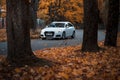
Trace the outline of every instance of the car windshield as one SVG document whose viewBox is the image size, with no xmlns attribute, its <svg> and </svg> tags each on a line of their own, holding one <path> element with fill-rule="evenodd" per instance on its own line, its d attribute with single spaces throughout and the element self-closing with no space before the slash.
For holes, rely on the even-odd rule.
<svg viewBox="0 0 120 80">
<path fill-rule="evenodd" d="M 51 24 L 47 26 L 49 27 L 55 27 L 55 24 L 51 23 Z"/>
<path fill-rule="evenodd" d="M 63 23 L 55 23 L 55 26 L 58 27 L 64 27 L 65 24 Z"/>
<path fill-rule="evenodd" d="M 52 24 L 48 25 L 48 27 L 64 27 L 65 23 L 50 23 Z"/>
</svg>

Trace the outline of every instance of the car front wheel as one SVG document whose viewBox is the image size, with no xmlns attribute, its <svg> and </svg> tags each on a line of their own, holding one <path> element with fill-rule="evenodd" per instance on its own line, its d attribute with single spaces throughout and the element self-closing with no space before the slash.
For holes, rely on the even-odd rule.
<svg viewBox="0 0 120 80">
<path fill-rule="evenodd" d="M 65 39 L 66 37 L 66 33 L 64 31 L 62 34 L 62 39 Z"/>
<path fill-rule="evenodd" d="M 74 31 L 71 37 L 74 38 L 75 38 L 75 31 Z"/>
<path fill-rule="evenodd" d="M 42 38 L 40 39 L 45 40 L 47 38 Z"/>
</svg>

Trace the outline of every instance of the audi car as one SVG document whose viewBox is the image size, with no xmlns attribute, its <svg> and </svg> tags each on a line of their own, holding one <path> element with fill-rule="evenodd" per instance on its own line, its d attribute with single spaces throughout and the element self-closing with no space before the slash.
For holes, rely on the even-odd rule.
<svg viewBox="0 0 120 80">
<path fill-rule="evenodd" d="M 40 35 L 41 39 L 54 39 L 55 38 L 64 39 L 68 37 L 75 38 L 75 29 L 74 25 L 70 22 L 64 21 L 56 21 L 51 23 L 43 29 L 41 31 Z"/>
</svg>

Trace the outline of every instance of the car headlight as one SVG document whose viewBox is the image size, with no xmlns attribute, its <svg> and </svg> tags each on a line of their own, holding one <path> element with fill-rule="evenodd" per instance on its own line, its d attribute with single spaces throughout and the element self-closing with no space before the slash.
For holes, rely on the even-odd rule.
<svg viewBox="0 0 120 80">
<path fill-rule="evenodd" d="M 44 30 L 41 30 L 41 34 L 45 33 L 44 32 Z"/>
</svg>

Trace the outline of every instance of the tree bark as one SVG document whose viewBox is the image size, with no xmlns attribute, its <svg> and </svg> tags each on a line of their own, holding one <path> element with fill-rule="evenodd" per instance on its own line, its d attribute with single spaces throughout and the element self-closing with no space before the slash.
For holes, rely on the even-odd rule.
<svg viewBox="0 0 120 80">
<path fill-rule="evenodd" d="M 31 0 L 30 4 L 30 8 L 31 18 L 32 21 L 30 21 L 34 23 L 31 24 L 31 28 L 33 29 L 34 32 L 36 30 L 37 26 L 37 13 L 39 0 Z"/>
<path fill-rule="evenodd" d="M 1 5 L 1 1 L 0 3 L 0 17 L 1 19 L 2 12 L 1 9 L 2 11 Z"/>
<path fill-rule="evenodd" d="M 29 9 L 30 11 L 29 6 L 29 0 L 7 0 L 7 43 L 8 47 L 7 45 L 8 51 L 7 60 L 12 63 L 23 65 L 21 64 L 29 64 L 30 61 L 32 61 L 32 58 L 34 55 L 31 48 L 30 39 L 30 29 L 29 20 L 30 18 Z"/>
<path fill-rule="evenodd" d="M 104 45 L 107 46 L 116 46 L 117 44 L 117 37 L 118 29 L 119 15 L 119 0 L 109 0 L 108 3 L 108 13 L 106 27 L 106 32 L 105 41 Z"/>
<path fill-rule="evenodd" d="M 98 51 L 99 49 L 97 42 L 97 38 L 98 24 L 98 16 L 99 18 L 98 9 L 98 5 L 97 0 L 91 0 L 93 1 L 89 0 L 84 0 L 84 29 L 83 40 L 82 47 L 82 51 Z"/>
</svg>

